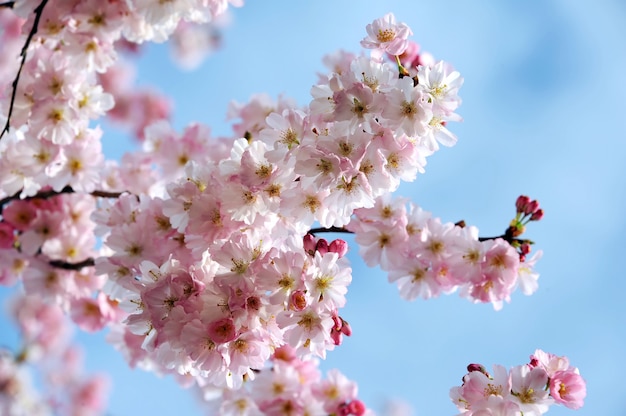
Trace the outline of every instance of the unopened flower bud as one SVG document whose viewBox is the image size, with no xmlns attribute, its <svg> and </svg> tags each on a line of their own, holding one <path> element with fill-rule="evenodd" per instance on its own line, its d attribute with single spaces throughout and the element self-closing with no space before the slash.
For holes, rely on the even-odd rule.
<svg viewBox="0 0 626 416">
<path fill-rule="evenodd" d="M 528 254 L 531 252 L 531 248 L 530 244 L 526 243 L 524 243 L 520 246 L 520 250 L 523 255 L 527 255 Z"/>
<path fill-rule="evenodd" d="M 468 372 L 478 371 L 489 377 L 489 375 L 484 366 L 480 364 L 474 363 L 470 364 L 467 367 Z"/>
<path fill-rule="evenodd" d="M 528 214 L 527 215 L 535 213 L 539 208 L 539 202 L 536 200 L 531 200 L 526 206 L 526 210 L 525 208 L 524 214 Z"/>
<path fill-rule="evenodd" d="M 345 240 L 339 239 L 334 239 L 330 244 L 328 249 L 331 252 L 337 253 L 339 258 L 343 257 L 347 252 L 348 250 L 348 244 Z"/>
<path fill-rule="evenodd" d="M 307 234 L 304 236 L 303 241 L 303 245 L 304 249 L 309 255 L 313 256 L 315 252 L 316 246 L 316 241 L 315 237 L 311 234 Z"/>
<path fill-rule="evenodd" d="M 343 320 L 337 315 L 333 315 L 332 317 L 334 324 L 333 329 L 337 331 L 341 331 L 343 324 Z"/>
<path fill-rule="evenodd" d="M 538 221 L 542 219 L 544 214 L 544 213 L 542 209 L 539 209 L 533 213 L 530 219 L 532 221 Z"/>
<path fill-rule="evenodd" d="M 350 409 L 351 414 L 357 416 L 361 416 L 365 413 L 366 409 L 366 407 L 363 402 L 357 399 L 355 399 L 348 404 L 348 408 Z"/>
<path fill-rule="evenodd" d="M 306 308 L 307 304 L 306 301 L 306 297 L 304 292 L 300 290 L 296 291 L 294 291 L 291 295 L 290 299 L 290 303 L 291 309 L 298 311 L 301 311 Z"/>
<path fill-rule="evenodd" d="M 321 256 L 322 255 L 326 254 L 329 250 L 328 242 L 324 239 L 319 239 L 316 245 L 316 251 L 320 252 Z"/>
<path fill-rule="evenodd" d="M 517 213 L 525 213 L 526 209 L 526 207 L 530 202 L 530 198 L 525 195 L 521 195 L 517 198 L 516 203 L 516 207 Z"/>
<path fill-rule="evenodd" d="M 351 336 L 352 332 L 350 324 L 346 321 L 341 318 L 340 318 L 342 322 L 341 332 L 345 335 L 347 336 Z"/>
</svg>

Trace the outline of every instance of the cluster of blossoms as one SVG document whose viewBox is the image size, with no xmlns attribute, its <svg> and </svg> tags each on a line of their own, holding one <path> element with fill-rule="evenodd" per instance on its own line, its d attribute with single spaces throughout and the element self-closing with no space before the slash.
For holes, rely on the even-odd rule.
<svg viewBox="0 0 626 416">
<path fill-rule="evenodd" d="M 268 415 L 307 415 L 364 416 L 373 414 L 357 397 L 357 385 L 335 370 L 329 371 L 326 379 L 322 379 L 315 360 L 301 361 L 289 346 L 285 345 L 275 350 L 271 358 L 272 366 L 259 371 L 256 378 L 241 389 L 230 389 L 206 391 L 214 397 L 220 397 L 219 401 L 211 401 L 214 414 L 255 416 Z"/>
<path fill-rule="evenodd" d="M 522 234 L 523 221 L 520 215 L 519 201 L 528 197 L 522 196 L 517 200 L 518 212 L 510 227 L 515 227 L 515 232 L 508 230 L 501 237 L 479 238 L 477 228 L 472 226 L 467 227 L 462 223 L 444 223 L 414 204 L 402 199 L 392 200 L 388 197 L 378 199 L 374 208 L 360 209 L 355 212 L 355 218 L 347 228 L 355 233 L 360 253 L 369 267 L 378 266 L 389 273 L 388 280 L 397 284 L 402 297 L 411 301 L 419 297 L 426 299 L 459 290 L 461 295 L 474 302 L 491 302 L 496 310 L 500 309 L 515 288 L 520 287 L 524 294 L 531 295 L 537 288 L 538 274 L 531 269 L 542 252 L 538 252 L 528 260 L 526 256 L 530 251 L 530 242 L 515 238 Z M 542 216 L 531 214 L 528 220 L 539 220 Z M 533 201 L 538 211 L 538 203 Z"/>
<path fill-rule="evenodd" d="M 463 378 L 463 386 L 451 388 L 450 397 L 464 416 L 486 416 L 490 415 L 507 416 L 540 416 L 547 412 L 552 404 L 560 404 L 572 409 L 578 409 L 583 406 L 583 401 L 586 395 L 586 386 L 577 367 L 571 367 L 567 358 L 536 350 L 528 364 L 517 366 L 508 371 L 502 366 L 494 365 L 492 376 L 480 364 L 469 364 L 468 373 Z"/>
<path fill-rule="evenodd" d="M 104 91 L 96 74 L 104 74 L 117 60 L 118 43 L 153 41 L 164 41 L 174 32 L 181 22 L 207 22 L 226 10 L 228 0 L 205 0 L 164 2 L 77 0 L 68 1 L 52 0 L 47 2 L 29 1 L 17 1 L 13 6 L 14 13 L 27 22 L 14 17 L 13 25 L 27 32 L 35 29 L 33 40 L 23 52 L 28 54 L 15 87 L 5 78 L 0 80 L 1 97 L 8 97 L 4 90 L 11 89 L 15 97 L 2 100 L 2 113 L 6 115 L 14 129 L 4 130 L 0 150 L 0 196 L 20 192 L 22 196 L 31 196 L 41 189 L 49 187 L 59 191 L 68 185 L 79 191 L 92 192 L 100 183 L 101 177 L 92 172 L 102 171 L 104 159 L 101 152 L 100 131 L 90 127 L 90 120 L 101 117 L 114 106 L 113 95 Z M 19 30 L 7 30 L 2 33 L 2 37 L 9 40 L 7 50 L 17 40 L 25 42 Z M 156 110 L 162 116 L 158 99 L 156 109 L 149 105 L 152 95 L 143 95 L 144 109 Z M 156 118 L 144 115 L 146 123 Z M 15 68 L 16 60 L 8 68 Z"/>
<path fill-rule="evenodd" d="M 239 386 L 256 375 L 275 349 L 288 344 L 301 360 L 310 356 L 325 357 L 326 351 L 334 348 L 351 329 L 339 315 L 352 274 L 345 255 L 345 243 L 316 243 L 313 250 L 308 232 L 315 221 L 325 227 L 340 227 L 351 223 L 354 210 L 371 207 L 403 180 L 412 180 L 425 164 L 425 158 L 439 148 L 437 143 L 454 144 L 442 121 L 457 118 L 454 112 L 460 101 L 456 93 L 463 80 L 447 64 L 418 69 L 415 79 L 401 75 L 399 68 L 376 59 L 342 54 L 335 57 L 334 71 L 312 89 L 313 100 L 308 108 L 298 109 L 288 100 L 272 103 L 262 96 L 254 97 L 248 105 L 233 106 L 230 115 L 241 119 L 234 132 L 241 137 L 209 142 L 209 130 L 196 124 L 178 136 L 164 121 L 146 128 L 143 160 L 160 165 L 162 177 L 172 180 L 160 196 L 138 198 L 126 193 L 95 215 L 108 255 L 97 260 L 96 272 L 110 276 L 103 291 L 129 314 L 115 337 L 117 347 L 136 365 L 193 377 L 201 386 Z"/>
<path fill-rule="evenodd" d="M 13 266 L 0 274 L 0 283 L 11 284 L 20 279 L 27 291 L 65 310 L 83 330 L 111 327 L 110 340 L 132 366 L 177 376 L 182 384 L 196 384 L 209 396 L 216 391 L 223 393 L 222 414 L 303 414 L 363 415 L 368 411 L 356 397 L 356 386 L 334 371 L 324 382 L 308 359 L 322 358 L 352 332 L 348 323 L 339 315 L 351 280 L 346 241 L 316 239 L 313 227 L 354 232 L 368 265 L 380 264 L 400 286 L 402 297 L 430 297 L 459 287 L 466 298 L 500 306 L 517 284 L 528 294 L 537 288 L 532 259 L 526 260 L 530 245 L 517 238 L 526 221 L 539 219 L 537 201 L 518 201 L 518 214 L 504 238 L 479 240 L 475 228 L 442 224 L 413 205 L 407 212 L 404 202 L 390 202 L 389 194 L 424 171 L 427 156 L 457 140 L 445 125 L 460 118 L 455 112 L 461 101 L 457 94 L 463 80 L 449 64 L 432 60 L 407 39 L 412 31 L 390 14 L 369 24 L 362 46 L 373 50 L 370 57 L 341 52 L 325 60 L 333 71 L 311 89 L 312 101 L 302 109 L 286 98 L 275 102 L 263 95 L 231 107 L 229 117 L 238 118 L 233 137 L 213 140 L 208 127 L 195 123 L 178 135 L 165 120 L 169 111 L 163 101 L 146 99 L 138 117 L 131 114 L 132 101 L 116 83 L 116 50 L 131 42 L 163 41 L 185 22 L 208 21 L 225 10 L 226 0 L 139 1 L 16 1 L 15 12 L 27 20 L 24 29 L 39 24 L 12 99 L 3 94 L 3 111 L 13 127 L 0 139 L 0 258 Z M 100 147 L 101 131 L 89 122 L 109 112 L 116 120 L 134 120 L 133 128 L 143 140 L 143 149 L 123 158 L 121 165 L 104 161 Z M 385 54 L 394 56 L 394 65 L 384 61 Z M 102 247 L 96 250 L 95 234 L 101 238 Z M 0 87 L 11 89 L 8 82 L 0 79 Z"/>
<path fill-rule="evenodd" d="M 108 380 L 102 375 L 85 376 L 82 371 L 81 351 L 70 342 L 71 327 L 66 315 L 60 307 L 45 301 L 36 295 L 20 295 L 12 299 L 11 312 L 20 329 L 22 345 L 20 352 L 16 355 L 5 349 L 0 347 L 0 414 L 4 415 L 45 416 L 58 414 L 91 416 L 102 414 L 106 403 L 106 395 Z M 39 394 L 32 377 L 35 373 L 37 377 L 44 393 Z"/>
</svg>

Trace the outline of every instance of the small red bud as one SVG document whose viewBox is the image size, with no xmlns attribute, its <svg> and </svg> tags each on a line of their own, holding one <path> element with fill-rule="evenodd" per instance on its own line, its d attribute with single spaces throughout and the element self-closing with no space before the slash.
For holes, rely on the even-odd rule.
<svg viewBox="0 0 626 416">
<path fill-rule="evenodd" d="M 292 309 L 297 311 L 301 311 L 306 308 L 307 304 L 306 303 L 306 297 L 304 292 L 299 290 L 292 293 L 290 299 L 290 305 Z"/>
<path fill-rule="evenodd" d="M 527 215 L 535 213 L 539 208 L 539 202 L 536 200 L 532 200 L 531 202 L 526 205 L 526 208 L 523 213 Z"/>
<path fill-rule="evenodd" d="M 365 413 L 366 409 L 366 407 L 363 402 L 357 399 L 355 399 L 349 403 L 348 407 L 350 410 L 351 414 L 355 415 L 356 416 L 361 416 Z"/>
<path fill-rule="evenodd" d="M 478 371 L 484 374 L 488 377 L 489 377 L 489 375 L 484 366 L 480 364 L 474 363 L 470 364 L 467 367 L 468 372 Z"/>
<path fill-rule="evenodd" d="M 316 251 L 321 252 L 319 253 L 323 255 L 326 254 L 329 250 L 328 242 L 324 239 L 319 239 L 316 245 Z"/>
<path fill-rule="evenodd" d="M 347 336 L 351 336 L 352 332 L 350 324 L 346 321 L 341 318 L 340 318 L 342 322 L 341 332 L 345 335 Z"/>
<path fill-rule="evenodd" d="M 347 252 L 348 250 L 348 244 L 345 240 L 339 239 L 335 239 L 330 243 L 329 247 L 329 251 L 332 252 L 337 253 L 339 258 L 343 257 Z"/>
<path fill-rule="evenodd" d="M 529 197 L 524 195 L 521 195 L 517 198 L 516 203 L 516 207 L 517 213 L 524 213 L 526 210 L 526 206 L 530 203 L 530 199 Z"/>
<path fill-rule="evenodd" d="M 539 209 L 533 213 L 530 219 L 532 221 L 538 221 L 542 219 L 544 214 L 544 211 L 541 209 Z"/>
<path fill-rule="evenodd" d="M 304 249 L 309 255 L 313 256 L 315 252 L 316 246 L 316 241 L 315 237 L 311 234 L 307 234 L 304 236 L 303 241 L 303 245 Z"/>
</svg>

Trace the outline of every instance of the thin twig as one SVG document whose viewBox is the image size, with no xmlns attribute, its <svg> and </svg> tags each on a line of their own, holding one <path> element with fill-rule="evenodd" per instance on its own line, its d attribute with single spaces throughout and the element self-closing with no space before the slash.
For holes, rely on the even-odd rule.
<svg viewBox="0 0 626 416">
<path fill-rule="evenodd" d="M 66 270 L 78 271 L 85 267 L 91 267 L 95 265 L 95 260 L 91 257 L 79 262 L 75 263 L 71 263 L 59 260 L 52 260 L 48 263 L 54 267 Z"/>
<path fill-rule="evenodd" d="M 12 9 L 14 6 L 15 5 L 15 1 L 7 1 L 9 2 L 0 3 L 0 8 L 7 8 Z"/>
<path fill-rule="evenodd" d="M 342 227 L 338 227 L 332 226 L 332 227 L 326 228 L 320 227 L 318 228 L 314 228 L 310 229 L 308 233 L 312 234 L 321 233 L 335 232 L 338 233 L 347 233 L 352 234 L 353 232 L 346 229 Z"/>
<path fill-rule="evenodd" d="M 34 195 L 23 198 L 23 200 L 46 199 L 63 194 L 72 193 L 77 193 L 71 186 L 66 186 L 59 191 L 49 190 L 41 191 Z M 96 190 L 88 194 L 94 197 L 111 198 L 118 198 L 125 192 L 112 192 L 106 191 Z M 0 199 L 0 214 L 2 214 L 3 209 L 10 201 L 22 199 L 20 197 L 21 190 L 13 195 Z"/>
<path fill-rule="evenodd" d="M 25 63 L 28 49 L 33 38 L 37 31 L 40 19 L 46 4 L 47 4 L 48 0 L 42 0 L 40 4 L 34 9 L 35 17 L 34 22 L 23 47 L 20 54 L 21 58 L 21 62 L 15 79 L 12 84 L 12 93 L 6 123 L 0 135 L 0 141 L 5 133 L 9 132 L 11 118 L 14 107 L 17 92 L 17 88 L 21 73 Z M 12 7 L 14 2 L 2 3 L 7 7 Z"/>
</svg>

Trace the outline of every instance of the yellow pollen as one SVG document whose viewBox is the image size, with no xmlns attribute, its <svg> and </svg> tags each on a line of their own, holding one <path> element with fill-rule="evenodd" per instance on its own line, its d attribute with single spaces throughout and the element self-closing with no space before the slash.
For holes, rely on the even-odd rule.
<svg viewBox="0 0 626 416">
<path fill-rule="evenodd" d="M 249 349 L 249 346 L 247 341 L 241 339 L 237 339 L 239 340 L 234 341 L 234 346 L 235 350 L 243 354 L 247 353 Z"/>
<path fill-rule="evenodd" d="M 433 240 L 426 248 L 434 254 L 438 254 L 442 252 L 444 248 L 444 246 L 443 242 L 435 240 Z"/>
<path fill-rule="evenodd" d="M 414 283 L 415 283 L 424 278 L 425 274 L 425 270 L 421 268 L 417 268 L 419 269 L 415 269 L 412 273 L 412 277 L 413 275 L 411 282 Z"/>
<path fill-rule="evenodd" d="M 491 258 L 490 263 L 491 266 L 499 268 L 506 268 L 506 261 L 505 256 L 501 253 L 500 253 Z"/>
<path fill-rule="evenodd" d="M 479 261 L 480 257 L 480 255 L 478 251 L 476 250 L 472 250 L 467 253 L 468 254 L 463 255 L 463 258 L 469 261 L 470 263 L 475 264 Z"/>
<path fill-rule="evenodd" d="M 303 204 L 304 207 L 308 208 L 308 209 L 311 213 L 315 213 L 317 210 L 321 205 L 321 204 L 317 197 L 315 196 L 308 195 L 305 200 Z"/>
<path fill-rule="evenodd" d="M 278 184 L 270 184 L 265 190 L 269 197 L 273 198 L 274 197 L 279 197 L 281 192 L 281 186 Z"/>
<path fill-rule="evenodd" d="M 143 251 L 143 247 L 139 246 L 138 244 L 134 243 L 127 247 L 125 250 L 126 253 L 131 256 L 139 256 L 141 255 Z"/>
<path fill-rule="evenodd" d="M 85 46 L 85 52 L 91 53 L 89 52 L 95 52 L 98 48 L 98 46 L 96 42 L 94 41 L 89 41 Z"/>
<path fill-rule="evenodd" d="M 358 182 L 357 177 L 353 177 L 348 183 L 344 177 L 343 179 L 343 183 L 337 186 L 337 189 L 341 189 L 342 190 L 347 194 L 351 194 L 355 192 L 359 187 L 359 183 Z"/>
<path fill-rule="evenodd" d="M 395 153 L 391 153 L 387 158 L 387 165 L 393 169 L 398 169 L 400 165 L 400 160 L 397 154 Z"/>
<path fill-rule="evenodd" d="M 248 268 L 249 264 L 243 260 L 231 258 L 231 262 L 233 263 L 233 267 L 229 270 L 238 274 L 242 274 L 246 272 Z"/>
<path fill-rule="evenodd" d="M 294 279 L 290 276 L 284 273 L 277 283 L 282 289 L 288 289 L 292 288 L 294 283 Z"/>
<path fill-rule="evenodd" d="M 320 159 L 319 163 L 315 165 L 321 173 L 327 174 L 331 172 L 332 170 L 332 166 L 331 162 L 328 161 L 323 159 Z"/>
<path fill-rule="evenodd" d="M 87 22 L 92 25 L 95 26 L 105 26 L 106 24 L 105 14 L 101 13 L 100 14 L 96 14 L 91 17 Z"/>
<path fill-rule="evenodd" d="M 372 161 L 367 160 L 363 160 L 361 163 L 359 170 L 361 172 L 367 177 L 375 171 L 373 163 L 370 162 Z"/>
<path fill-rule="evenodd" d="M 64 120 L 64 114 L 62 110 L 60 109 L 53 109 L 48 115 L 48 120 L 52 121 L 55 125 L 56 124 Z"/>
<path fill-rule="evenodd" d="M 38 162 L 42 164 L 46 164 L 49 161 L 50 157 L 50 153 L 47 152 L 42 150 L 42 151 L 32 156 L 38 161 Z"/>
<path fill-rule="evenodd" d="M 178 158 L 178 164 L 181 166 L 185 166 L 189 160 L 189 157 L 185 154 L 181 154 Z"/>
<path fill-rule="evenodd" d="M 384 29 L 379 29 L 377 36 L 377 40 L 382 43 L 385 42 L 389 42 L 395 39 L 396 35 L 394 30 L 392 29 L 388 29 L 382 30 Z"/>
<path fill-rule="evenodd" d="M 367 113 L 367 107 L 354 97 L 353 102 L 353 106 L 351 110 L 354 114 L 356 114 L 358 118 L 363 118 L 364 114 Z"/>
<path fill-rule="evenodd" d="M 382 248 L 386 246 L 390 242 L 390 238 L 386 233 L 385 235 L 384 233 L 380 235 L 378 239 L 380 248 Z"/>
<path fill-rule="evenodd" d="M 321 276 L 323 277 L 316 278 L 315 281 L 316 288 L 322 292 L 329 288 L 333 279 L 332 276 Z"/>
<path fill-rule="evenodd" d="M 502 386 L 500 385 L 496 386 L 490 383 L 488 383 L 484 390 L 484 397 L 486 398 L 491 395 L 503 396 L 502 395 Z"/>
<path fill-rule="evenodd" d="M 404 101 L 402 104 L 402 114 L 407 117 L 412 119 L 415 114 L 417 113 L 417 109 L 414 103 L 412 102 Z"/>
<path fill-rule="evenodd" d="M 70 170 L 73 176 L 76 176 L 78 172 L 82 171 L 83 167 L 83 165 L 81 161 L 77 159 L 70 159 L 68 163 L 69 167 Z"/>
<path fill-rule="evenodd" d="M 259 178 L 264 179 L 268 178 L 271 175 L 272 171 L 272 165 L 268 164 L 264 164 L 264 165 L 259 166 L 255 172 L 255 173 Z"/>
<path fill-rule="evenodd" d="M 431 91 L 431 93 L 435 98 L 439 98 L 445 95 L 445 90 L 447 89 L 447 85 L 445 84 L 433 88 Z"/>
<path fill-rule="evenodd" d="M 362 82 L 366 85 L 374 92 L 378 90 L 379 84 L 378 80 L 376 78 L 372 77 L 367 77 L 365 73 L 363 71 L 362 73 Z"/>
<path fill-rule="evenodd" d="M 63 82 L 54 76 L 49 86 L 49 88 L 53 95 L 56 95 L 60 93 L 63 86 Z"/>
<path fill-rule="evenodd" d="M 257 197 L 252 192 L 248 191 L 244 191 L 242 194 L 242 198 L 244 203 L 248 205 L 249 205 L 253 204 L 256 200 Z"/>
<path fill-rule="evenodd" d="M 341 155 L 346 157 L 350 155 L 351 154 L 353 149 L 353 145 L 345 141 L 343 141 L 338 143 L 338 145 L 339 151 Z"/>
<path fill-rule="evenodd" d="M 288 128 L 287 130 L 281 132 L 280 137 L 281 138 L 280 142 L 284 144 L 290 149 L 295 145 L 299 145 L 299 142 L 297 134 L 292 128 Z"/>
</svg>

